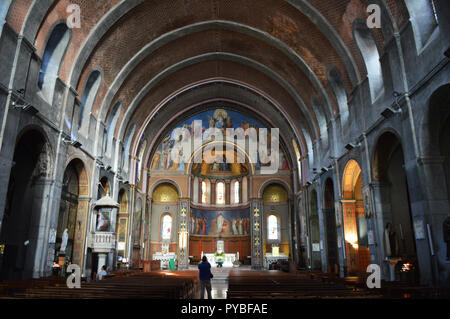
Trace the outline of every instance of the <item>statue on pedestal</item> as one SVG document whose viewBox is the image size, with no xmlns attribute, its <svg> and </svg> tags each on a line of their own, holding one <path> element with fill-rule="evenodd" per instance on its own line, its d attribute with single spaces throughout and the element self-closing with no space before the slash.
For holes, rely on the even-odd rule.
<svg viewBox="0 0 450 319">
<path fill-rule="evenodd" d="M 390 258 L 398 257 L 399 255 L 399 246 L 397 236 L 393 228 L 391 223 L 387 223 L 386 228 L 384 233 L 385 245 L 386 256 Z"/>
<path fill-rule="evenodd" d="M 386 257 L 386 261 L 388 262 L 390 274 L 390 281 L 395 281 L 396 279 L 395 272 L 395 268 L 397 264 L 401 259 L 399 256 L 399 246 L 396 233 L 394 231 L 391 223 L 387 223 L 386 228 L 384 234 L 385 249 Z"/>
<path fill-rule="evenodd" d="M 60 253 L 64 254 L 66 250 L 68 239 L 68 229 L 66 228 L 63 233 L 62 238 L 61 246 L 60 249 Z"/>
</svg>

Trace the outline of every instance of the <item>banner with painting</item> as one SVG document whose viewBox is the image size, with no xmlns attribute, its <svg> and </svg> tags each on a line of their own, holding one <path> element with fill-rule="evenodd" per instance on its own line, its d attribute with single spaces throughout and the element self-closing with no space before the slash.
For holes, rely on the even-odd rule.
<svg viewBox="0 0 450 319">
<path fill-rule="evenodd" d="M 247 209 L 226 211 L 226 210 L 215 211 L 196 209 L 191 209 L 190 228 L 190 232 L 191 236 L 227 237 L 240 236 L 250 236 L 250 227 L 249 210 Z"/>
</svg>

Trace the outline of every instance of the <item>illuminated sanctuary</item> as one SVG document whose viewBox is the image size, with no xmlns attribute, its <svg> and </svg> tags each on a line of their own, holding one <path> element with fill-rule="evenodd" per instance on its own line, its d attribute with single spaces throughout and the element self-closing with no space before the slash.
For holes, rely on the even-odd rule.
<svg viewBox="0 0 450 319">
<path fill-rule="evenodd" d="M 274 270 L 346 280 L 350 277 L 367 278 L 369 265 L 378 265 L 383 283 L 401 282 L 422 287 L 450 287 L 450 1 L 438 0 L 391 1 L 369 0 L 199 0 L 195 1 L 113 0 L 92 1 L 64 0 L 1 0 L 0 5 L 0 181 L 0 281 L 65 276 L 69 265 L 78 265 L 82 279 L 93 282 L 104 265 L 113 276 L 125 271 L 187 273 L 195 270 L 202 257 L 207 256 L 214 270 L 237 275 L 242 268 L 251 273 Z"/>
</svg>

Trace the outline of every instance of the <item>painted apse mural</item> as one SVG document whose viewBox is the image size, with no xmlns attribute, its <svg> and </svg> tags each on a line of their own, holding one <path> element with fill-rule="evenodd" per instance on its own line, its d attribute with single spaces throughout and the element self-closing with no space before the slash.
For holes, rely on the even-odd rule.
<svg viewBox="0 0 450 319">
<path fill-rule="evenodd" d="M 216 252 L 217 241 L 224 241 L 225 253 L 234 254 L 239 253 L 243 258 L 251 255 L 251 223 L 249 202 L 250 194 L 250 175 L 260 175 L 260 168 L 271 164 L 262 164 L 258 157 L 254 163 L 249 163 L 248 158 L 242 164 L 237 161 L 238 151 L 236 147 L 231 154 L 226 152 L 226 147 L 213 150 L 211 154 L 215 158 L 190 165 L 184 160 L 188 157 L 183 155 L 181 149 L 178 155 L 178 160 L 174 161 L 171 157 L 172 149 L 178 149 L 177 141 L 173 139 L 171 135 L 173 127 L 170 132 L 166 132 L 152 156 L 149 167 L 151 180 L 160 178 L 176 180 L 183 189 L 184 179 L 189 180 L 191 184 L 185 184 L 190 190 L 191 204 L 186 227 L 189 233 L 189 256 L 195 260 L 200 259 L 202 253 L 212 253 Z M 222 136 L 226 138 L 228 128 L 248 130 L 254 128 L 258 137 L 260 128 L 268 128 L 267 145 L 271 144 L 270 127 L 248 116 L 233 109 L 223 108 L 213 108 L 208 110 L 203 109 L 176 124 L 176 128 L 185 128 L 189 133 L 191 138 L 199 137 L 201 132 L 204 142 L 209 138 L 207 130 L 212 128 L 221 130 Z M 279 171 L 288 176 L 290 172 L 290 168 L 286 159 L 286 153 L 280 144 Z M 163 211 L 158 209 L 158 205 L 153 198 L 153 219 L 155 224 L 159 224 Z M 152 256 L 161 247 L 161 243 L 153 235 L 152 246 Z M 201 130 L 195 130 L 194 121 L 201 121 Z"/>
<path fill-rule="evenodd" d="M 247 236 L 250 234 L 249 223 L 249 213 L 248 209 L 227 211 L 208 211 L 193 208 L 191 212 L 190 226 L 190 232 L 191 236 L 205 236 L 214 237 L 218 236 L 222 237 Z"/>
<path fill-rule="evenodd" d="M 201 121 L 202 125 L 202 133 L 205 139 L 209 137 L 204 134 L 208 128 L 216 128 L 221 130 L 225 139 L 227 128 L 241 129 L 246 130 L 253 127 L 259 135 L 259 128 L 264 128 L 265 126 L 259 122 L 241 113 L 231 110 L 220 108 L 210 110 L 201 112 L 196 114 L 179 124 L 178 127 L 187 129 L 190 133 L 192 138 L 194 138 L 194 121 Z M 186 164 L 182 159 L 177 163 L 171 159 L 170 153 L 174 147 L 176 142 L 171 137 L 168 133 L 163 139 L 152 158 L 150 166 L 150 170 L 157 171 L 184 171 L 186 168 Z M 204 166 L 198 164 L 193 166 L 193 172 L 198 174 L 203 173 L 231 172 L 240 174 L 244 174 L 248 169 L 248 165 L 240 164 L 235 164 L 219 163 L 219 161 L 211 166 L 210 171 L 206 172 Z M 280 159 L 279 170 L 289 170 L 284 151 L 280 150 Z M 255 169 L 258 170 L 263 165 L 258 158 L 255 164 Z M 225 154 L 219 153 L 215 156 L 223 156 L 222 161 L 224 161 Z M 270 130 L 268 130 L 268 136 L 267 140 L 270 145 Z M 180 158 L 184 154 L 179 154 Z"/>
</svg>

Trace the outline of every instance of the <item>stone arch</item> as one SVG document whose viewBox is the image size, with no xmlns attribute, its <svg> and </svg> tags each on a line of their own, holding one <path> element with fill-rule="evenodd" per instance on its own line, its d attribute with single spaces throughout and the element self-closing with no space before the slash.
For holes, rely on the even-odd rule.
<svg viewBox="0 0 450 319">
<path fill-rule="evenodd" d="M 349 273 L 356 273 L 366 271 L 367 267 L 370 263 L 369 244 L 368 246 L 367 222 L 365 212 L 363 193 L 362 170 L 357 160 L 351 159 L 347 163 L 342 176 L 342 185 L 343 191 L 341 203 L 342 203 L 343 221 L 344 234 L 347 262 L 346 267 Z"/>
<path fill-rule="evenodd" d="M 374 176 L 374 180 L 381 183 L 380 202 L 390 205 L 383 205 L 382 212 L 383 225 L 385 228 L 389 222 L 394 232 L 395 230 L 399 246 L 386 249 L 387 242 L 383 240 L 385 247 L 385 253 L 387 257 L 408 256 L 408 258 L 416 258 L 417 256 L 413 226 L 413 221 L 410 204 L 410 199 L 406 172 L 404 168 L 404 155 L 401 141 L 397 134 L 388 131 L 381 134 L 378 138 L 373 158 Z M 389 250 L 391 255 L 389 256 Z"/>
<path fill-rule="evenodd" d="M 52 156 L 48 140 L 43 130 L 33 127 L 27 127 L 18 136 L 13 157 L 15 164 L 11 169 L 5 206 L 0 233 L 0 243 L 4 248 L 4 253 L 1 262 L 0 276 L 4 279 L 19 279 L 28 278 L 37 273 L 43 271 L 40 265 L 35 264 L 35 257 L 41 247 L 42 243 L 39 239 L 41 235 L 41 226 L 42 215 L 48 213 L 45 182 L 51 175 Z"/>
<path fill-rule="evenodd" d="M 178 193 L 178 197 L 182 197 L 182 194 L 180 186 L 174 181 L 169 179 L 161 179 L 157 181 L 149 188 L 149 190 L 148 194 L 150 194 L 150 196 L 153 196 L 153 194 L 156 188 L 162 184 L 169 184 L 175 187 Z"/>
<path fill-rule="evenodd" d="M 64 172 L 58 221 L 56 232 L 55 255 L 55 262 L 67 262 L 71 263 L 82 264 L 84 242 L 83 238 L 86 230 L 89 202 L 88 198 L 89 194 L 89 185 L 87 173 L 83 162 L 78 157 L 70 160 Z M 63 235 L 66 228 L 67 230 L 67 243 L 65 251 L 61 251 L 61 247 L 63 240 Z"/>
<path fill-rule="evenodd" d="M 435 90 L 429 98 L 427 108 L 423 117 L 420 128 L 420 140 L 419 138 L 422 153 L 426 156 L 439 156 L 440 152 L 439 146 L 440 134 L 440 130 L 447 120 L 450 114 L 450 83 L 441 86 Z"/>
<path fill-rule="evenodd" d="M 272 178 L 268 180 L 261 185 L 257 193 L 259 198 L 263 198 L 263 195 L 267 187 L 273 185 L 273 184 L 282 186 L 283 187 L 287 194 L 287 195 L 289 199 L 292 194 L 292 190 L 290 186 L 284 180 L 273 178 Z"/>
</svg>

